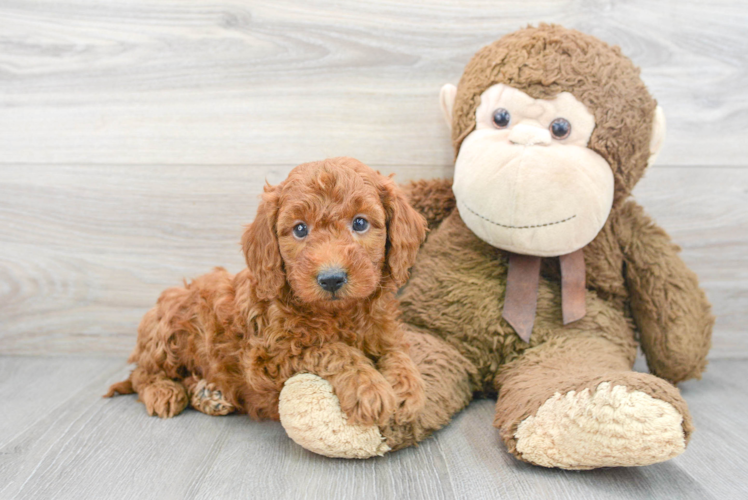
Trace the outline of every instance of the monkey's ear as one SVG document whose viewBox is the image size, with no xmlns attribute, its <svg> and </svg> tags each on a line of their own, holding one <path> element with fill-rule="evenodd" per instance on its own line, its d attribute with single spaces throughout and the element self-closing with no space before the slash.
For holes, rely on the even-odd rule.
<svg viewBox="0 0 748 500">
<path fill-rule="evenodd" d="M 648 160 L 648 165 L 652 165 L 661 150 L 665 138 L 666 130 L 666 121 L 664 113 L 661 107 L 658 105 L 655 110 L 652 129 L 652 135 L 650 143 L 650 156 Z"/>
<path fill-rule="evenodd" d="M 277 186 L 266 186 L 255 219 L 246 229 L 242 237 L 242 246 L 247 265 L 251 275 L 250 281 L 258 298 L 262 300 L 268 300 L 277 297 L 285 281 L 285 275 L 282 264 L 282 259 L 276 235 L 276 220 L 279 207 L 279 198 Z"/>
<path fill-rule="evenodd" d="M 441 88 L 440 95 L 440 105 L 445 120 L 451 131 L 452 125 L 452 119 L 453 109 L 457 88 L 451 84 L 446 84 Z"/>
</svg>

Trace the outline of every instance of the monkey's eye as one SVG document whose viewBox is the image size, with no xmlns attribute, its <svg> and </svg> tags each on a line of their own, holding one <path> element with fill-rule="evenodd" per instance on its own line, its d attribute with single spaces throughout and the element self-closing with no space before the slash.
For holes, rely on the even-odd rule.
<svg viewBox="0 0 748 500">
<path fill-rule="evenodd" d="M 567 138 L 570 134 L 571 130 L 571 125 L 566 119 L 562 118 L 557 118 L 550 124 L 549 128 L 554 138 L 559 140 Z"/>
<path fill-rule="evenodd" d="M 293 229 L 293 234 L 297 239 L 301 239 L 305 238 L 308 234 L 308 228 L 306 224 L 302 222 L 300 222 L 295 225 Z"/>
<path fill-rule="evenodd" d="M 493 113 L 493 122 L 496 127 L 500 129 L 506 128 L 509 125 L 511 117 L 510 113 L 504 108 L 497 108 Z"/>
<path fill-rule="evenodd" d="M 369 222 L 365 218 L 361 217 L 356 217 L 352 223 L 352 229 L 356 232 L 362 233 L 366 231 L 369 227 Z"/>
</svg>

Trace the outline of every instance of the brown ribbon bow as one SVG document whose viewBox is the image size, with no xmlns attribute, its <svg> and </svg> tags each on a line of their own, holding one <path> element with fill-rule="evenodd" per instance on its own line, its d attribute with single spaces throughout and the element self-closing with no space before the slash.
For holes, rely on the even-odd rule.
<svg viewBox="0 0 748 500">
<path fill-rule="evenodd" d="M 524 341 L 529 343 L 536 313 L 541 257 L 522 255 L 510 253 L 504 306 L 502 315 Z M 560 256 L 563 324 L 565 325 L 583 318 L 586 314 L 585 299 L 586 289 L 585 284 L 586 278 L 583 248 L 574 252 Z"/>
</svg>

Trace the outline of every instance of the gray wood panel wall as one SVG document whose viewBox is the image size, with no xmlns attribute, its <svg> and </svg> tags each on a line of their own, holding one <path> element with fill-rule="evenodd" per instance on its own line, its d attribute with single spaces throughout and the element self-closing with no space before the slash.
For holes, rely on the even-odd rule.
<svg viewBox="0 0 748 500">
<path fill-rule="evenodd" d="M 98 352 L 126 353 L 133 345 L 138 320 L 163 289 L 220 264 L 236 271 L 243 265 L 237 246 L 242 226 L 253 219 L 263 182 L 278 182 L 298 162 L 349 154 L 402 180 L 451 175 L 452 150 L 437 102 L 440 85 L 457 82 L 467 60 L 481 46 L 528 23 L 553 22 L 585 31 L 617 45 L 642 68 L 642 76 L 668 116 L 668 135 L 663 153 L 636 190 L 638 199 L 683 248 L 683 257 L 699 275 L 718 315 L 712 357 L 748 357 L 748 130 L 748 5 L 732 0 L 706 3 L 693 0 L 571 1 L 423 1 L 413 5 L 397 2 L 238 1 L 90 0 L 4 0 L 0 6 L 0 353 L 28 354 Z"/>
</svg>

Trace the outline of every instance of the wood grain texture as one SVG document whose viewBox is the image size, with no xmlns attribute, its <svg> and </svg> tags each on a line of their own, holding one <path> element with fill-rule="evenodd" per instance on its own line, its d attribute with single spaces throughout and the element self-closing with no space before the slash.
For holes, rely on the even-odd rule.
<svg viewBox="0 0 748 500">
<path fill-rule="evenodd" d="M 252 220 L 263 181 L 279 182 L 296 163 L 334 155 L 350 154 L 403 180 L 450 175 L 452 152 L 437 104 L 438 88 L 445 82 L 456 82 L 465 63 L 478 47 L 529 22 L 555 21 L 617 44 L 643 68 L 643 77 L 668 113 L 669 137 L 659 163 L 636 190 L 645 206 L 684 248 L 684 259 L 699 273 L 719 316 L 713 357 L 748 356 L 744 325 L 748 322 L 748 180 L 745 166 L 748 99 L 745 91 L 748 38 L 743 36 L 748 7 L 735 2 L 647 1 L 415 2 L 237 2 L 214 0 L 105 2 L 94 0 L 66 2 L 10 0 L 0 4 L 0 257 L 0 353 L 124 352 L 130 349 L 138 320 L 163 289 L 220 264 L 237 271 L 242 265 L 237 244 L 242 225 Z"/>
<path fill-rule="evenodd" d="M 670 131 L 660 162 L 666 165 L 746 166 L 748 121 L 748 36 L 748 4 L 731 0 L 705 3 L 697 0 L 499 1 L 492 0 L 396 2 L 323 1 L 137 0 L 110 2 L 101 0 L 7 0 L 0 5 L 0 147 L 2 162 L 89 164 L 258 164 L 291 165 L 326 156 L 350 155 L 376 165 L 449 166 L 453 152 L 437 105 L 439 88 L 446 82 L 456 83 L 467 61 L 478 48 L 529 23 L 553 22 L 582 30 L 618 46 L 643 69 L 643 78 L 666 111 Z"/>
<path fill-rule="evenodd" d="M 234 272 L 244 267 L 238 244 L 243 225 L 252 221 L 265 178 L 274 183 L 284 178 L 289 167 L 179 166 L 5 166 L 0 184 L 0 231 L 3 235 L 0 260 L 0 352 L 22 354 L 88 352 L 126 353 L 133 347 L 138 321 L 165 288 L 201 274 L 220 264 Z M 748 338 L 744 335 L 748 311 L 748 168 L 722 168 L 654 167 L 636 189 L 637 198 L 684 249 L 683 258 L 700 276 L 718 315 L 712 357 L 748 357 Z M 397 180 L 451 175 L 451 169 L 419 167 L 382 167 L 383 172 L 397 171 Z"/>
<path fill-rule="evenodd" d="M 133 395 L 104 400 L 100 396 L 109 383 L 126 376 L 125 363 L 111 358 L 46 358 L 0 357 L 0 372 L 23 374 L 14 379 L 0 378 L 0 393 L 3 397 L 2 411 L 13 423 L 2 428 L 7 437 L 0 447 L 0 497 L 17 499 L 144 498 L 176 498 L 338 499 L 347 498 L 472 499 L 480 498 L 611 499 L 665 498 L 706 499 L 742 498 L 748 495 L 745 449 L 748 443 L 743 431 L 744 416 L 748 410 L 748 390 L 738 382 L 748 377 L 747 361 L 721 360 L 713 362 L 703 380 L 682 385 L 698 428 L 686 452 L 670 462 L 642 468 L 616 468 L 583 472 L 545 469 L 518 462 L 506 452 L 492 424 L 494 401 L 476 400 L 448 426 L 420 446 L 364 461 L 323 458 L 295 446 L 277 422 L 253 422 L 244 416 L 210 417 L 191 410 L 169 421 L 148 416 Z M 33 389 L 34 409 L 27 404 L 28 396 L 14 387 L 20 382 L 42 390 Z M 57 385 L 49 385 L 44 371 L 37 368 L 42 364 L 58 378 Z M 43 412 L 41 403 L 52 401 Z"/>
<path fill-rule="evenodd" d="M 0 357 L 0 418 L 0 447 L 4 446 L 16 435 L 35 425 L 45 417 L 56 411 L 90 382 L 90 377 L 105 373 L 112 373 L 112 364 L 119 369 L 124 361 L 120 358 L 81 358 L 74 360 L 59 361 L 40 357 L 21 358 L 10 360 Z"/>
</svg>

